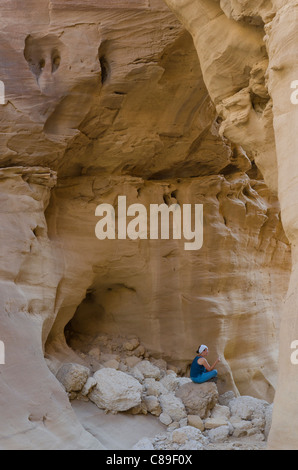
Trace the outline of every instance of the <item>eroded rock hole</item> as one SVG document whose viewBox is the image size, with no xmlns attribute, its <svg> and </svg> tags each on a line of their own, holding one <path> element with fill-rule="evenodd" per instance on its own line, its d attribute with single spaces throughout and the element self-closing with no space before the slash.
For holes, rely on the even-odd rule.
<svg viewBox="0 0 298 470">
<path fill-rule="evenodd" d="M 59 51 L 54 50 L 52 54 L 52 62 L 51 60 L 52 66 L 52 73 L 55 73 L 58 69 L 60 65 L 61 61 L 61 58 L 58 52 Z"/>
<path fill-rule="evenodd" d="M 45 232 L 45 228 L 38 225 L 32 230 L 36 238 L 42 237 L 44 236 L 46 231 Z"/>
<path fill-rule="evenodd" d="M 135 288 L 121 283 L 116 283 L 102 286 L 101 285 L 89 288 L 86 292 L 85 297 L 77 308 L 73 317 L 66 326 L 64 330 L 66 342 L 68 346 L 80 354 L 87 354 L 95 348 L 99 347 L 101 350 L 100 341 L 103 335 L 115 336 L 129 334 L 131 327 L 129 323 L 129 307 L 136 297 L 136 292 Z"/>
<path fill-rule="evenodd" d="M 109 66 L 107 61 L 105 57 L 103 56 L 98 58 L 100 59 L 99 60 L 101 68 L 101 83 L 104 84 L 107 80 L 109 76 Z"/>
<path fill-rule="evenodd" d="M 25 41 L 24 56 L 28 64 L 31 71 L 38 81 L 45 70 L 50 74 L 54 74 L 59 68 L 61 61 L 61 51 L 63 48 L 61 41 L 54 35 L 49 35 L 42 37 L 36 37 L 29 35 Z"/>
<path fill-rule="evenodd" d="M 141 332 L 136 331 L 135 324 L 131 315 L 129 307 L 136 301 L 137 293 L 135 288 L 121 283 L 117 283 L 108 285 L 91 287 L 87 291 L 85 297 L 77 308 L 73 317 L 64 328 L 65 339 L 68 346 L 83 360 L 84 364 L 94 372 L 103 367 L 115 368 L 124 372 L 143 359 L 148 358 L 150 354 L 139 338 Z"/>
</svg>

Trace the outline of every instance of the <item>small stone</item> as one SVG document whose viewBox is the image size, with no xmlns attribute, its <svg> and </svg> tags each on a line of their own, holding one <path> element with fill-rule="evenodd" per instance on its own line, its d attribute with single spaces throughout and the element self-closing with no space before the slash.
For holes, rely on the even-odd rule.
<svg viewBox="0 0 298 470">
<path fill-rule="evenodd" d="M 121 362 L 119 364 L 118 370 L 122 371 L 123 372 L 127 372 L 129 368 L 128 367 L 127 365 Z"/>
<path fill-rule="evenodd" d="M 140 344 L 138 339 L 135 338 L 130 340 L 125 343 L 124 342 L 123 348 L 127 350 L 128 351 L 132 351 L 138 347 L 139 345 Z"/>
<path fill-rule="evenodd" d="M 207 418 L 204 422 L 205 429 L 211 429 L 226 425 L 228 425 L 228 422 L 226 418 L 218 417 L 220 418 Z"/>
<path fill-rule="evenodd" d="M 116 359 L 112 359 L 108 361 L 103 364 L 105 368 L 112 368 L 117 370 L 119 367 L 119 363 Z"/>
<path fill-rule="evenodd" d="M 183 418 L 179 421 L 179 425 L 180 427 L 184 427 L 188 425 L 188 420 L 186 416 L 185 418 Z"/>
<path fill-rule="evenodd" d="M 163 385 L 161 381 L 156 381 L 156 380 L 152 378 L 148 378 L 144 380 L 144 382 L 145 388 L 148 395 L 153 395 L 158 397 L 160 395 L 166 393 L 168 393 L 168 391 Z"/>
<path fill-rule="evenodd" d="M 200 450 L 204 450 L 204 446 L 199 442 L 193 439 L 189 439 L 185 444 L 180 446 L 179 449 L 180 451 L 185 450 L 193 450 L 195 451 Z"/>
<path fill-rule="evenodd" d="M 61 366 L 56 375 L 56 377 L 59 381 L 64 387 L 67 392 L 80 392 L 86 383 L 90 373 L 90 370 L 86 367 L 79 364 L 73 363 L 66 363 Z"/>
<path fill-rule="evenodd" d="M 167 364 L 165 360 L 161 359 L 159 359 L 151 358 L 151 362 L 157 367 L 161 370 L 165 372 L 166 372 L 167 368 Z"/>
<path fill-rule="evenodd" d="M 98 361 L 100 360 L 100 349 L 96 347 L 90 350 L 88 354 L 94 359 Z"/>
<path fill-rule="evenodd" d="M 239 421 L 233 420 L 231 420 L 231 423 L 234 429 L 233 432 L 233 437 L 237 437 L 237 438 L 241 437 L 248 436 L 250 431 L 252 430 L 252 423 L 249 421 L 240 419 Z"/>
<path fill-rule="evenodd" d="M 128 410 L 129 413 L 133 415 L 143 414 L 146 415 L 148 411 L 145 403 L 142 401 L 141 403 L 135 406 Z"/>
<path fill-rule="evenodd" d="M 160 422 L 163 424 L 167 426 L 171 424 L 172 422 L 172 418 L 166 413 L 162 412 L 159 417 Z"/>
<path fill-rule="evenodd" d="M 161 377 L 161 373 L 159 368 L 153 365 L 150 361 L 146 360 L 142 360 L 144 361 L 141 361 L 135 365 L 132 371 L 134 375 L 135 371 L 136 371 L 142 374 L 144 378 L 151 378 L 158 379 Z"/>
<path fill-rule="evenodd" d="M 182 436 L 181 440 L 184 440 L 184 435 L 186 438 L 184 442 L 187 440 L 194 440 L 198 441 L 202 443 L 206 443 L 207 441 L 206 437 L 202 434 L 200 430 L 191 426 L 186 426 L 180 428 L 173 432 L 172 436 L 172 440 L 174 436 L 176 443 L 179 438 L 178 435 Z"/>
<path fill-rule="evenodd" d="M 212 443 L 213 442 L 222 442 L 226 440 L 229 437 L 230 429 L 228 425 L 224 425 L 210 430 L 209 429 L 208 436 Z"/>
<path fill-rule="evenodd" d="M 169 373 L 162 378 L 160 382 L 161 382 L 164 387 L 169 391 L 171 392 L 175 392 L 177 389 L 179 384 L 177 376 L 174 371 L 170 371 L 170 373 Z"/>
<path fill-rule="evenodd" d="M 178 444 L 185 444 L 185 443 L 188 439 L 187 434 L 177 429 L 178 430 L 174 430 L 172 434 L 172 441 Z"/>
<path fill-rule="evenodd" d="M 103 364 L 111 360 L 115 360 L 119 362 L 120 362 L 120 356 L 118 354 L 108 353 L 102 353 L 100 359 L 102 364 Z"/>
<path fill-rule="evenodd" d="M 171 432 L 175 430 L 180 428 L 180 426 L 178 422 L 176 421 L 173 422 L 169 425 L 167 429 L 169 433 L 170 432 Z"/>
<path fill-rule="evenodd" d="M 146 353 L 145 349 L 143 345 L 138 346 L 134 351 L 133 349 L 133 354 L 138 357 L 143 357 L 147 354 Z M 128 352 L 129 354 L 129 351 Z"/>
<path fill-rule="evenodd" d="M 125 362 L 129 368 L 132 368 L 142 360 L 138 357 L 133 355 L 134 356 L 130 356 L 125 359 Z"/>
<path fill-rule="evenodd" d="M 211 417 L 216 419 L 220 418 L 224 419 L 229 420 L 230 416 L 230 410 L 228 406 L 227 406 L 216 404 L 214 408 L 212 409 L 211 413 Z"/>
<path fill-rule="evenodd" d="M 160 415 L 162 410 L 161 409 L 159 402 L 159 401 L 156 396 L 147 396 L 144 398 L 144 402 L 148 412 L 153 415 L 158 416 Z"/>
<path fill-rule="evenodd" d="M 165 394 L 162 394 L 159 398 L 160 402 L 163 412 L 165 412 L 169 415 L 170 415 L 173 421 L 178 421 L 178 422 L 182 419 L 186 417 L 186 413 L 185 408 L 182 401 L 177 397 L 173 394 L 169 393 Z"/>
<path fill-rule="evenodd" d="M 228 406 L 230 401 L 234 398 L 235 398 L 235 395 L 233 391 L 228 391 L 223 394 L 219 396 L 218 402 L 219 404 L 224 406 Z"/>
<path fill-rule="evenodd" d="M 188 425 L 196 428 L 200 430 L 200 431 L 204 431 L 204 424 L 201 418 L 197 415 L 188 415 Z"/>
<path fill-rule="evenodd" d="M 87 396 L 96 385 L 97 382 L 96 381 L 94 378 L 95 377 L 89 377 L 83 388 L 80 395 Z"/>
<path fill-rule="evenodd" d="M 132 448 L 132 450 L 154 450 L 154 448 L 152 442 L 149 440 L 150 439 L 145 437 L 138 441 Z"/>
</svg>

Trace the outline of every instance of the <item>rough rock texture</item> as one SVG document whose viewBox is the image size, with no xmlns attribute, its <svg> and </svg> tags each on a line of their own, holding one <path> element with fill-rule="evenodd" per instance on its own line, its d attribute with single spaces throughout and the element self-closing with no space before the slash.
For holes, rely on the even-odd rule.
<svg viewBox="0 0 298 470">
<path fill-rule="evenodd" d="M 1 267 L 0 271 L 1 339 L 6 345 L 6 365 L 1 367 L 1 449 L 59 448 L 102 448 L 101 444 L 83 429 L 69 405 L 68 397 L 54 376 L 64 362 L 85 365 L 85 354 L 90 351 L 95 370 L 102 351 L 97 347 L 103 335 L 139 335 L 142 344 L 128 346 L 135 368 L 146 347 L 156 356 L 185 371 L 199 343 L 207 343 L 213 355 L 222 355 L 219 389 L 273 401 L 277 378 L 277 336 L 281 330 L 279 378 L 269 443 L 272 448 L 296 448 L 298 431 L 292 421 L 296 408 L 295 367 L 289 361 L 291 340 L 296 339 L 297 269 L 293 270 L 280 331 L 281 310 L 289 279 L 292 258 L 296 265 L 296 169 L 295 120 L 298 108 L 290 104 L 290 82 L 295 79 L 297 20 L 297 3 L 278 0 L 270 2 L 215 0 L 122 0 L 38 0 L 3 0 L 1 4 L 0 39 L 1 80 L 5 83 L 5 104 L 1 109 L 0 125 Z M 95 207 L 104 201 L 116 205 L 117 195 L 126 195 L 129 203 L 204 203 L 204 246 L 199 252 L 186 252 L 180 240 L 97 240 L 94 231 L 96 222 Z M 116 355 L 105 351 L 104 365 L 126 367 Z M 183 446 L 196 438 L 186 432 L 173 438 Z M 212 430 L 214 440 L 226 438 L 226 426 L 217 434 Z M 250 424 L 239 422 L 238 433 Z"/>
<path fill-rule="evenodd" d="M 64 387 L 67 392 L 80 392 L 85 385 L 88 379 L 90 372 L 88 368 L 78 364 L 74 364 L 68 363 L 70 364 L 63 364 L 59 369 L 56 375 L 56 377 L 61 383 Z"/>
<path fill-rule="evenodd" d="M 89 396 L 91 401 L 92 401 L 100 408 L 110 411 L 125 411 L 137 406 L 141 403 L 141 394 L 142 388 L 138 381 L 123 372 L 108 368 L 100 369 L 93 375 L 96 381 L 96 385 Z"/>
<path fill-rule="evenodd" d="M 149 392 L 145 384 L 145 379 L 138 379 L 143 386 L 144 402 L 153 398 L 159 403 L 163 411 L 159 416 L 159 421 L 167 428 L 162 432 L 150 438 L 145 434 L 133 445 L 131 449 L 172 450 L 181 450 L 250 449 L 265 449 L 268 429 L 271 423 L 272 407 L 267 401 L 248 396 L 235 397 L 231 390 L 220 396 L 216 384 L 212 383 L 195 384 L 185 378 L 186 383 L 170 393 L 165 387 L 158 397 L 148 395 Z M 163 380 L 170 376 L 172 380 L 176 375 L 172 370 L 162 371 Z M 139 413 L 153 413 L 147 408 L 143 408 Z M 133 370 L 129 370 L 125 373 L 130 375 Z M 223 400 L 227 405 L 220 405 Z M 102 369 L 103 373 L 107 369 Z"/>
<path fill-rule="evenodd" d="M 218 392 L 215 383 L 209 382 L 201 384 L 199 388 L 196 384 L 190 382 L 181 386 L 176 392 L 176 396 L 180 398 L 184 404 L 188 413 L 189 414 L 194 415 L 198 414 L 202 418 L 206 418 L 208 414 L 210 409 L 214 408 L 214 407 L 218 400 Z"/>
<path fill-rule="evenodd" d="M 101 354 L 102 360 L 92 365 L 96 372 L 89 371 L 90 375 L 83 390 L 69 395 L 72 405 L 83 426 L 96 437 L 106 442 L 110 450 L 119 439 L 117 423 L 124 423 L 129 416 L 134 418 L 133 424 L 135 437 L 132 439 L 127 436 L 122 439 L 124 449 L 157 449 L 180 450 L 190 449 L 195 450 L 226 448 L 246 448 L 265 449 L 272 416 L 272 407 L 267 401 L 248 396 L 235 396 L 231 390 L 220 395 L 215 382 L 193 384 L 190 378 L 178 376 L 168 365 L 145 354 L 147 359 L 141 358 L 139 364 L 142 370 L 158 369 L 159 373 L 157 378 L 146 378 L 134 367 L 125 366 L 128 351 L 123 343 L 123 351 L 119 354 L 118 371 L 104 366 L 105 354 Z M 147 423 L 151 417 L 155 419 L 154 427 L 149 430 L 143 426 L 141 418 L 147 415 Z M 107 442 L 106 425 L 114 438 L 113 442 Z M 113 419 L 117 416 L 116 426 L 112 427 L 107 418 Z M 83 370 L 77 364 L 72 364 L 71 370 Z M 56 377 L 62 379 L 67 390 L 63 373 Z M 85 360 L 91 359 L 90 355 L 86 353 Z M 130 435 L 130 431 L 126 425 L 125 432 Z M 98 409 L 103 410 L 104 416 L 98 413 Z M 71 365 L 64 364 L 68 371 Z M 140 435 L 136 432 L 140 428 Z"/>
</svg>

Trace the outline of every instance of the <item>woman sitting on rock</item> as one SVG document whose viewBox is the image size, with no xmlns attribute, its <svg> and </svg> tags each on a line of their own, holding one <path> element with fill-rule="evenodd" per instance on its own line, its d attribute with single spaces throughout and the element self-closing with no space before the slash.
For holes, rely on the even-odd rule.
<svg viewBox="0 0 298 470">
<path fill-rule="evenodd" d="M 202 383 L 207 381 L 217 376 L 217 370 L 214 368 L 219 361 L 220 363 L 220 358 L 217 359 L 211 367 L 205 358 L 208 354 L 208 347 L 205 345 L 200 345 L 197 351 L 197 355 L 194 359 L 191 366 L 190 372 L 190 376 L 191 380 L 195 383 Z"/>
</svg>

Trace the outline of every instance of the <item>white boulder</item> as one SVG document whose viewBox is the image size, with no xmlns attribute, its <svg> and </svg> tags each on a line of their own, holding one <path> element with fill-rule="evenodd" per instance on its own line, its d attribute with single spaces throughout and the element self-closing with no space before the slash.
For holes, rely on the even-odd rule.
<svg viewBox="0 0 298 470">
<path fill-rule="evenodd" d="M 142 386 L 135 378 L 123 372 L 109 368 L 103 368 L 94 373 L 94 378 L 96 381 L 96 385 L 91 392 L 89 396 L 90 400 L 96 404 L 101 409 L 117 412 L 126 411 L 141 404 Z"/>
<path fill-rule="evenodd" d="M 176 397 L 175 395 L 171 393 L 166 393 L 168 394 L 162 394 L 159 398 L 161 407 L 163 412 L 167 414 L 171 417 L 173 421 L 175 421 L 179 422 L 179 421 L 187 416 L 185 408 L 183 403 L 180 398 Z"/>
<path fill-rule="evenodd" d="M 139 378 L 140 374 L 144 378 L 149 378 L 160 379 L 161 375 L 161 373 L 160 369 L 149 361 L 148 360 L 144 360 L 139 362 L 134 366 L 132 370 L 132 374 L 137 376 Z"/>
</svg>

